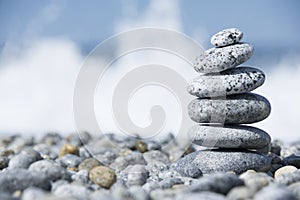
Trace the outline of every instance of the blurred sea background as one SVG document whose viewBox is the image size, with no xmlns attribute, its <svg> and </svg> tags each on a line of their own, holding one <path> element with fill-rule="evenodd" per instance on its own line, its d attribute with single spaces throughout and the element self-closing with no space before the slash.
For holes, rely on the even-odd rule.
<svg viewBox="0 0 300 200">
<path fill-rule="evenodd" d="M 94 47 L 106 39 L 118 33 L 138 28 L 151 27 L 174 30 L 185 34 L 195 40 L 206 49 L 211 48 L 210 37 L 217 32 L 226 28 L 237 27 L 245 33 L 242 41 L 251 43 L 255 47 L 254 55 L 245 65 L 258 67 L 266 73 L 267 78 L 265 84 L 253 92 L 263 95 L 270 100 L 272 107 L 272 112 L 269 118 L 253 125 L 268 132 L 273 139 L 278 138 L 286 142 L 291 142 L 300 139 L 299 121 L 300 109 L 300 94 L 299 90 L 300 82 L 300 1 L 296 0 L 283 1 L 279 0 L 261 0 L 245 1 L 231 0 L 227 1 L 215 0 L 206 1 L 190 0 L 154 0 L 150 1 L 142 0 L 117 0 L 113 1 L 95 0 L 84 1 L 76 0 L 47 0 L 43 1 L 33 0 L 20 1 L 14 0 L 0 0 L 0 135 L 16 133 L 36 135 L 51 131 L 55 131 L 65 134 L 76 131 L 73 119 L 73 93 L 75 82 L 81 66 L 85 58 Z M 111 116 L 111 91 L 124 72 L 132 66 L 137 66 L 155 59 L 159 62 L 165 62 L 184 75 L 188 79 L 197 76 L 192 67 L 182 63 L 176 58 L 156 52 L 145 52 L 142 54 L 136 53 L 120 60 L 104 78 L 102 86 L 97 92 L 95 109 L 97 120 L 102 123 L 103 132 L 119 132 Z M 159 87 L 149 86 L 146 91 L 136 93 L 129 103 L 128 110 L 133 121 L 141 126 L 151 123 L 148 116 L 151 105 L 160 104 L 165 108 L 168 122 L 165 127 L 165 132 L 176 132 L 180 124 L 179 111 L 176 100 L 173 96 Z"/>
</svg>

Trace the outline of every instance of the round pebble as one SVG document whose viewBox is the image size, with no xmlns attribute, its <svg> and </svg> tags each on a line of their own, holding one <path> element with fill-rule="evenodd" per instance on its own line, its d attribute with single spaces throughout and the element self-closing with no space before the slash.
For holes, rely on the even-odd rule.
<svg viewBox="0 0 300 200">
<path fill-rule="evenodd" d="M 263 84 L 265 80 L 265 74 L 260 70 L 255 68 L 247 67 L 239 67 L 220 72 L 219 74 L 205 74 L 198 77 L 192 80 L 189 84 L 187 88 L 188 92 L 192 95 L 202 98 L 209 97 L 213 97 L 224 96 L 249 92 L 257 88 Z"/>
<path fill-rule="evenodd" d="M 125 170 L 128 172 L 127 179 L 127 184 L 128 186 L 139 185 L 144 185 L 142 184 L 146 183 L 148 176 L 149 178 L 149 173 L 147 169 L 146 169 L 144 165 L 135 165 L 131 166 L 127 166 L 129 167 Z"/>
<path fill-rule="evenodd" d="M 79 153 L 78 147 L 75 146 L 71 144 L 65 144 L 65 146 L 64 144 L 60 150 L 59 155 L 59 157 L 61 157 L 67 154 L 71 154 L 78 155 Z"/>
<path fill-rule="evenodd" d="M 271 140 L 270 136 L 262 130 L 254 127 L 246 126 L 228 126 L 221 127 L 223 126 L 209 125 L 200 125 L 193 127 L 190 131 L 193 138 L 193 143 L 199 145 L 207 147 L 233 148 L 246 149 L 259 149 L 264 147 L 270 144 Z"/>
<path fill-rule="evenodd" d="M 271 105 L 267 99 L 259 95 L 252 93 L 242 94 L 232 95 L 225 98 L 207 99 L 196 99 L 191 102 L 188 107 L 188 111 L 190 118 L 194 121 L 198 123 L 206 123 L 245 124 L 253 123 L 261 121 L 268 117 L 271 111 Z"/>
<path fill-rule="evenodd" d="M 229 28 L 224 30 L 223 30 L 217 33 L 211 37 L 211 44 L 217 47 L 222 47 L 237 43 L 242 39 L 243 35 L 243 34 L 239 29 L 235 28 Z"/>
<path fill-rule="evenodd" d="M 245 43 L 239 43 L 241 44 L 236 44 L 228 46 L 221 48 L 212 48 L 205 51 L 199 56 L 196 59 L 194 66 L 194 68 L 197 72 L 204 73 L 220 72 L 225 70 L 228 69 L 233 68 L 243 63 L 249 59 L 252 55 L 253 53 L 253 49 L 252 45 Z"/>
<path fill-rule="evenodd" d="M 286 165 L 291 165 L 297 167 L 295 168 L 300 168 L 300 156 L 293 155 L 291 156 L 286 157 L 283 159 L 283 163 Z"/>
<path fill-rule="evenodd" d="M 82 162 L 79 164 L 78 169 L 81 170 L 85 170 L 89 171 L 93 168 L 100 165 L 104 165 L 96 159 L 92 158 L 88 158 L 86 159 Z"/>
<path fill-rule="evenodd" d="M 274 175 L 275 180 L 276 179 L 284 174 L 289 174 L 294 172 L 297 171 L 297 168 L 293 166 L 285 166 L 283 167 L 282 167 L 277 170 L 276 171 Z"/>
<path fill-rule="evenodd" d="M 180 173 L 186 170 L 187 165 L 193 165 L 201 170 L 203 174 L 209 174 L 217 172 L 224 172 L 233 171 L 239 174 L 247 170 L 252 169 L 259 171 L 266 171 L 270 169 L 271 165 L 271 160 L 266 156 L 262 154 L 257 153 L 248 151 L 236 150 L 229 150 L 224 149 L 220 150 L 202 151 L 197 151 L 186 156 L 176 162 L 172 167 Z"/>
<path fill-rule="evenodd" d="M 140 141 L 140 140 L 136 142 L 136 148 L 139 152 L 143 153 L 147 151 L 148 150 L 147 145 L 147 144 L 142 141 Z"/>
<path fill-rule="evenodd" d="M 99 185 L 100 186 L 104 188 L 109 188 L 114 184 L 116 180 L 116 176 L 115 172 L 111 169 L 107 167 L 103 166 L 97 166 L 90 171 L 89 176 L 90 180 L 94 183 Z"/>
</svg>

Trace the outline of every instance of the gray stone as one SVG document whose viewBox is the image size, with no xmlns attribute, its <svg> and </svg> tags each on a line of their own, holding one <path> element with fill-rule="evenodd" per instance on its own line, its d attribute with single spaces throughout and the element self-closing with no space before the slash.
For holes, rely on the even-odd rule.
<svg viewBox="0 0 300 200">
<path fill-rule="evenodd" d="M 164 153 L 162 151 L 154 150 L 153 151 L 149 151 L 144 153 L 143 156 L 147 163 L 155 162 L 159 162 L 166 163 L 166 164 L 170 162 L 168 156 Z"/>
<path fill-rule="evenodd" d="M 194 65 L 194 69 L 198 72 L 203 73 L 220 72 L 225 70 L 228 69 L 233 68 L 243 63 L 249 59 L 252 55 L 253 53 L 253 49 L 252 45 L 245 43 L 238 43 L 240 44 L 236 44 L 220 48 L 212 48 L 205 51 L 199 56 L 197 57 Z"/>
<path fill-rule="evenodd" d="M 139 185 L 144 185 L 142 184 L 146 183 L 148 176 L 149 178 L 149 173 L 147 169 L 146 169 L 144 165 L 134 165 L 132 166 L 128 166 L 126 169 L 127 173 L 128 171 L 127 180 L 127 184 L 128 186 Z"/>
<path fill-rule="evenodd" d="M 142 154 L 138 152 L 134 152 L 127 155 L 116 158 L 114 162 L 110 165 L 110 167 L 118 171 L 120 171 L 126 168 L 127 166 L 132 165 L 138 164 L 145 165 L 146 163 L 145 158 L 144 160 L 143 154 Z"/>
<path fill-rule="evenodd" d="M 255 193 L 255 190 L 252 190 L 252 189 L 245 186 L 239 186 L 237 187 L 236 187 L 230 190 L 231 191 L 227 194 L 227 198 L 231 200 L 237 200 L 248 199 L 252 199 Z"/>
<path fill-rule="evenodd" d="M 81 185 L 73 184 L 65 184 L 58 187 L 57 188 L 54 192 L 55 195 L 59 197 L 64 197 L 68 198 L 69 197 L 77 199 L 87 199 L 88 196 L 90 192 L 88 189 Z"/>
<path fill-rule="evenodd" d="M 295 168 L 300 168 L 300 156 L 293 155 L 291 156 L 286 157 L 283 159 L 283 163 L 286 165 L 291 165 L 297 167 Z"/>
<path fill-rule="evenodd" d="M 87 170 L 83 170 L 85 169 L 81 170 L 71 176 L 72 180 L 80 183 L 87 184 L 89 179 L 89 171 Z"/>
<path fill-rule="evenodd" d="M 47 194 L 47 192 L 39 188 L 34 187 L 30 187 L 30 188 L 25 189 L 22 194 L 22 200 L 39 200 L 46 196 Z"/>
<path fill-rule="evenodd" d="M 296 182 L 300 181 L 300 169 L 297 169 L 299 170 L 292 172 L 294 173 L 283 174 L 276 179 L 275 181 L 278 183 L 282 184 L 289 185 Z"/>
<path fill-rule="evenodd" d="M 227 198 L 223 195 L 217 193 L 211 192 L 204 191 L 206 192 L 194 193 L 182 193 L 177 196 L 176 196 L 175 200 L 207 200 L 227 200 Z"/>
<path fill-rule="evenodd" d="M 73 145 L 78 146 L 80 146 L 84 144 L 87 144 L 91 138 L 91 136 L 88 132 L 84 131 L 85 132 L 80 132 L 72 133 L 66 137 L 67 142 L 68 142 Z"/>
<path fill-rule="evenodd" d="M 264 187 L 265 187 L 274 182 L 274 179 L 270 176 L 269 176 L 265 173 L 258 172 L 258 173 L 253 170 L 248 170 L 238 177 L 245 181 L 244 182 L 246 186 L 254 191 L 257 191 Z"/>
<path fill-rule="evenodd" d="M 174 163 L 172 167 L 180 173 L 186 170 L 187 166 L 191 165 L 198 166 L 200 170 L 201 170 L 203 174 L 210 174 L 216 172 L 224 172 L 233 171 L 239 174 L 249 169 L 253 169 L 257 171 L 266 171 L 271 168 L 271 163 L 270 159 L 266 156 L 262 154 L 249 151 L 236 150 L 224 149 L 217 149 L 215 150 L 197 151 L 186 156 Z"/>
<path fill-rule="evenodd" d="M 225 29 L 217 33 L 211 37 L 211 44 L 217 47 L 221 47 L 226 46 L 237 43 L 242 39 L 243 35 L 243 34 L 239 29 L 235 28 L 227 28 L 229 29 Z"/>
<path fill-rule="evenodd" d="M 259 95 L 252 93 L 247 93 L 243 94 L 232 95 L 225 98 L 205 99 L 196 99 L 191 102 L 188 107 L 189 117 L 194 121 L 200 123 L 206 123 L 245 124 L 253 123 L 261 121 L 268 117 L 271 111 L 271 105 L 267 99 Z"/>
<path fill-rule="evenodd" d="M 177 172 L 179 173 L 183 176 L 185 177 L 198 178 L 202 176 L 202 172 L 198 166 L 193 164 L 187 163 L 185 164 L 187 165 Z M 171 165 L 171 169 L 172 168 L 176 170 L 176 165 Z"/>
<path fill-rule="evenodd" d="M 1 191 L 0 194 L 0 199 L 3 200 L 19 200 L 19 198 L 12 197 L 12 195 L 8 193 Z"/>
<path fill-rule="evenodd" d="M 25 149 L 18 154 L 11 158 L 8 165 L 8 168 L 12 169 L 13 168 L 22 168 L 27 169 L 30 165 L 31 164 L 38 160 L 42 159 L 41 158 L 40 154 L 36 151 L 32 149 Z"/>
<path fill-rule="evenodd" d="M 206 74 L 199 76 L 191 81 L 188 86 L 187 89 L 190 94 L 201 98 L 210 97 L 226 96 L 227 95 L 237 94 L 249 92 L 257 88 L 263 84 L 265 80 L 265 74 L 260 70 L 255 68 L 247 67 L 239 67 L 216 73 L 212 73 Z"/>
<path fill-rule="evenodd" d="M 44 174 L 47 178 L 53 181 L 55 181 L 59 179 L 63 179 L 70 180 L 70 176 L 66 169 L 59 165 L 53 161 L 49 160 L 40 160 L 30 165 L 29 170 L 33 172 L 40 172 Z"/>
<path fill-rule="evenodd" d="M 237 125 L 233 126 L 226 125 L 225 127 L 214 125 L 197 125 L 192 128 L 190 132 L 193 136 L 193 143 L 199 145 L 207 147 L 233 148 L 252 149 L 260 149 L 270 144 L 271 140 L 270 136 L 262 130 L 254 127 Z"/>
<path fill-rule="evenodd" d="M 15 192 L 17 190 L 23 190 L 29 187 L 38 187 L 47 190 L 49 190 L 51 186 L 49 181 L 45 175 L 41 173 L 35 172 L 20 168 L 16 169 L 9 169 L 2 172 L 0 172 L 0 191 L 3 191 L 11 193 Z"/>
<path fill-rule="evenodd" d="M 176 177 L 174 178 L 170 178 L 164 179 L 160 182 L 159 183 L 160 188 L 165 189 L 173 187 L 173 186 L 178 184 L 182 184 L 185 182 L 180 178 Z"/>
<path fill-rule="evenodd" d="M 216 174 L 205 176 L 192 183 L 192 184 L 189 189 L 190 191 L 195 192 L 209 191 L 223 194 L 227 194 L 231 189 L 237 186 L 241 186 L 245 183 L 235 175 L 234 174 L 226 173 L 216 173 Z"/>
<path fill-rule="evenodd" d="M 134 200 L 149 200 L 150 198 L 149 194 L 147 194 L 147 192 L 140 186 L 131 186 L 128 190 L 131 195 L 132 196 Z"/>
<path fill-rule="evenodd" d="M 8 165 L 9 160 L 7 159 L 9 158 L 5 157 L 0 156 L 0 170 L 1 170 L 7 167 Z"/>
<path fill-rule="evenodd" d="M 294 195 L 299 199 L 300 199 L 300 182 L 295 182 L 297 183 L 294 183 L 288 186 L 288 189 L 291 190 Z"/>
<path fill-rule="evenodd" d="M 80 164 L 78 167 L 79 170 L 85 170 L 89 171 L 93 168 L 100 165 L 104 165 L 96 159 L 92 158 L 88 158 L 86 159 L 82 162 Z"/>
<path fill-rule="evenodd" d="M 272 184 L 273 185 L 269 185 L 269 186 L 262 189 L 257 193 L 255 194 L 254 199 L 255 200 L 265 200 L 269 199 L 276 200 L 297 200 L 297 197 L 286 188 L 285 186 Z"/>
<path fill-rule="evenodd" d="M 65 167 L 77 167 L 82 161 L 83 160 L 79 157 L 75 155 L 71 154 L 67 154 L 65 155 L 60 158 L 59 159 L 60 164 Z"/>
</svg>

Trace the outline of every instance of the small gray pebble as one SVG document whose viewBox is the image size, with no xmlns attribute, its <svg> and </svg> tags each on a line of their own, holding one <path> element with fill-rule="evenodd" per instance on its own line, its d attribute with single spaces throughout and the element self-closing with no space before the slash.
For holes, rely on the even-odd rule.
<svg viewBox="0 0 300 200">
<path fill-rule="evenodd" d="M 54 196 L 55 195 L 59 197 L 69 197 L 77 199 L 86 199 L 89 195 L 90 191 L 85 187 L 81 185 L 73 184 L 63 184 L 65 185 L 58 186 L 54 192 Z"/>
<path fill-rule="evenodd" d="M 164 153 L 161 151 L 157 150 L 153 150 L 151 151 L 145 152 L 143 155 L 143 156 L 147 163 L 158 162 L 166 163 L 166 164 L 170 162 L 168 156 Z"/>
<path fill-rule="evenodd" d="M 225 29 L 217 33 L 211 37 L 211 44 L 217 47 L 221 47 L 226 46 L 237 43 L 242 39 L 243 35 L 243 34 L 239 29 L 235 28 L 227 28 L 229 29 Z"/>
<path fill-rule="evenodd" d="M 8 166 L 9 169 L 18 168 L 22 168 L 27 169 L 30 165 L 36 161 L 40 160 L 41 158 L 40 154 L 36 151 L 32 149 L 26 149 L 17 154 L 10 159 Z"/>
<path fill-rule="evenodd" d="M 180 178 L 177 177 L 173 178 L 168 178 L 161 181 L 159 183 L 160 188 L 165 189 L 170 188 L 174 185 L 178 184 L 182 184 L 185 182 Z"/>
<path fill-rule="evenodd" d="M 58 164 L 51 160 L 40 160 L 30 165 L 29 170 L 29 171 L 36 172 L 40 172 L 44 174 L 49 179 L 53 181 L 55 181 L 59 179 L 63 179 L 70 180 L 70 176 L 65 168 L 64 168 Z"/>
<path fill-rule="evenodd" d="M 194 182 L 192 184 L 189 189 L 190 191 L 194 192 L 209 191 L 223 194 L 227 194 L 231 189 L 235 187 L 244 185 L 244 182 L 240 179 L 236 175 L 227 173 L 216 173 L 216 174 L 205 176 Z"/>
<path fill-rule="evenodd" d="M 300 167 L 300 156 L 293 155 L 291 156 L 286 157 L 283 159 L 283 163 L 286 165 L 290 165 L 294 166 L 299 169 Z"/>
<path fill-rule="evenodd" d="M 187 89 L 190 94 L 201 98 L 210 97 L 226 96 L 227 95 L 237 94 L 249 92 L 257 88 L 263 84 L 265 80 L 265 74 L 260 70 L 255 68 L 247 67 L 239 67 L 220 72 L 219 74 L 215 73 L 206 74 L 199 76 L 191 81 L 188 86 Z"/>
<path fill-rule="evenodd" d="M 198 72 L 203 73 L 220 72 L 225 70 L 228 69 L 233 68 L 243 63 L 249 59 L 252 55 L 253 53 L 253 49 L 252 45 L 245 43 L 238 43 L 240 44 L 236 44 L 220 48 L 212 48 L 205 51 L 200 55 L 197 57 L 194 65 L 194 69 Z"/>
<path fill-rule="evenodd" d="M 288 189 L 291 190 L 294 195 L 299 199 L 300 199 L 300 181 L 295 183 L 294 183 L 288 186 Z"/>
<path fill-rule="evenodd" d="M 240 186 L 232 188 L 228 194 L 227 193 L 227 198 L 231 200 L 237 200 L 248 199 L 252 199 L 255 194 L 256 191 L 252 189 L 245 186 Z"/>
<path fill-rule="evenodd" d="M 59 158 L 59 163 L 64 167 L 77 167 L 82 161 L 83 160 L 79 157 L 73 154 L 67 154 L 63 156 L 64 157 Z"/>
<path fill-rule="evenodd" d="M 271 111 L 271 105 L 267 99 L 257 94 L 251 93 L 247 93 L 243 94 L 231 95 L 223 99 L 219 98 L 213 99 L 196 99 L 191 102 L 188 107 L 188 111 L 190 118 L 194 121 L 198 123 L 204 123 L 239 124 L 247 124 L 261 121 L 268 117 Z"/>
<path fill-rule="evenodd" d="M 252 170 L 250 170 L 240 175 L 240 177 L 244 182 L 247 187 L 255 191 L 257 191 L 264 187 L 265 187 L 270 184 L 274 182 L 274 179 L 270 176 L 264 173 L 258 173 Z"/>
<path fill-rule="evenodd" d="M 228 126 L 206 125 L 199 125 L 193 127 L 190 131 L 193 138 L 193 143 L 199 145 L 207 147 L 233 148 L 248 149 L 259 149 L 264 147 L 270 144 L 271 140 L 270 136 L 262 130 L 254 127 L 248 126 L 242 126 L 238 125 L 232 126 L 226 125 Z"/>
<path fill-rule="evenodd" d="M 128 166 L 126 169 L 127 173 L 128 171 L 127 180 L 127 184 L 128 186 L 139 185 L 144 185 L 142 184 L 146 183 L 148 176 L 149 178 L 149 173 L 145 166 L 143 165 L 134 165 L 132 166 Z"/>
<path fill-rule="evenodd" d="M 145 165 L 146 163 L 146 162 L 142 154 L 138 152 L 134 152 L 127 155 L 116 158 L 114 162 L 110 165 L 110 167 L 118 171 L 120 171 L 126 168 L 127 166 L 132 165 L 138 164 Z"/>
<path fill-rule="evenodd" d="M 71 176 L 72 180 L 83 184 L 87 184 L 89 179 L 89 171 L 85 170 L 81 170 L 76 173 Z"/>
<path fill-rule="evenodd" d="M 289 185 L 296 182 L 300 181 L 300 169 L 297 170 L 292 173 L 284 174 L 283 174 L 276 179 L 276 182 L 281 184 L 288 185 Z"/>
<path fill-rule="evenodd" d="M 285 186 L 272 184 L 262 189 L 254 195 L 254 200 L 264 200 L 268 199 L 277 200 L 297 200 L 297 197 L 286 188 Z"/>
<path fill-rule="evenodd" d="M 197 166 L 201 170 L 203 174 L 210 174 L 216 172 L 224 172 L 233 171 L 239 174 L 249 169 L 253 169 L 257 171 L 268 171 L 271 166 L 271 160 L 266 156 L 262 154 L 249 151 L 221 149 L 217 150 L 197 151 L 186 156 L 179 160 L 173 164 L 173 168 L 180 173 L 186 170 L 187 165 L 193 165 Z"/>
<path fill-rule="evenodd" d="M 46 196 L 48 193 L 45 191 L 39 188 L 34 187 L 30 187 L 30 188 L 25 189 L 22 194 L 22 200 L 39 200 Z"/>
<path fill-rule="evenodd" d="M 2 172 L 0 172 L 0 191 L 2 191 L 12 193 L 16 191 L 17 190 L 23 190 L 27 188 L 32 186 L 41 188 L 47 190 L 49 190 L 51 186 L 49 181 L 45 175 L 41 173 L 35 172 L 20 168 L 16 169 L 9 169 Z"/>
</svg>

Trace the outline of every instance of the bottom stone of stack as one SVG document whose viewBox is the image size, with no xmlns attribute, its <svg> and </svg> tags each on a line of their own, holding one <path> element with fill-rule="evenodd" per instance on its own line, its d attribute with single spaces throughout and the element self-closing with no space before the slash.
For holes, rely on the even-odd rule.
<svg viewBox="0 0 300 200">
<path fill-rule="evenodd" d="M 254 127 L 241 125 L 227 125 L 223 126 L 211 125 L 196 125 L 190 130 L 189 135 L 193 138 L 191 138 L 194 144 L 206 147 L 232 148 L 258 150 L 263 149 L 269 146 L 271 142 L 271 138 L 270 138 L 269 134 L 262 130 Z"/>
<path fill-rule="evenodd" d="M 186 174 L 188 169 L 198 169 L 204 174 L 211 174 L 217 172 L 227 172 L 232 171 L 238 174 L 240 174 L 250 169 L 260 172 L 265 172 L 269 170 L 271 166 L 271 159 L 265 155 L 260 153 L 245 150 L 221 149 L 215 149 L 211 150 L 203 150 L 194 152 L 182 158 L 173 164 L 171 167 L 181 174 Z M 189 176 L 193 176 L 190 173 Z"/>
</svg>

